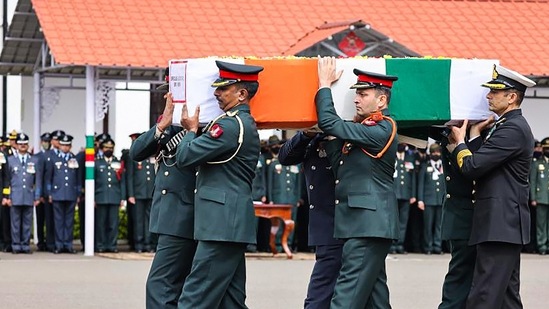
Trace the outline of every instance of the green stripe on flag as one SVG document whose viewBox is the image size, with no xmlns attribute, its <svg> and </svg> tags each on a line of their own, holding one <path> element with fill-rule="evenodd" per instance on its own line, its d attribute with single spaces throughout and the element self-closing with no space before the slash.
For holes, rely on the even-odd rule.
<svg viewBox="0 0 549 309">
<path fill-rule="evenodd" d="M 404 59 L 386 59 L 386 74 L 391 75 L 398 76 L 398 80 L 394 84 L 392 90 L 392 96 L 389 107 L 392 115 L 399 123 L 399 128 L 420 126 L 424 123 L 431 123 L 437 119 L 439 124 L 442 120 L 450 120 L 450 79 L 451 59 L 414 59 L 406 58 Z"/>
</svg>

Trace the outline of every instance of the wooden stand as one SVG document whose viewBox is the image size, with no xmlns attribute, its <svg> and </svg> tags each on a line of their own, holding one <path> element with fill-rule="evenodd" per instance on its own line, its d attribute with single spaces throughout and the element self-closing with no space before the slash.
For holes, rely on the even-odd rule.
<svg viewBox="0 0 549 309">
<path fill-rule="evenodd" d="M 289 235 L 293 231 L 295 224 L 291 217 L 292 210 L 293 206 L 289 204 L 254 204 L 255 212 L 255 216 L 270 219 L 272 225 L 270 233 L 270 245 L 273 255 L 277 255 L 278 251 L 275 244 L 275 237 L 279 227 L 280 219 L 283 223 L 283 233 L 281 241 L 283 249 L 286 254 L 288 259 L 292 259 L 292 254 L 287 243 Z"/>
</svg>

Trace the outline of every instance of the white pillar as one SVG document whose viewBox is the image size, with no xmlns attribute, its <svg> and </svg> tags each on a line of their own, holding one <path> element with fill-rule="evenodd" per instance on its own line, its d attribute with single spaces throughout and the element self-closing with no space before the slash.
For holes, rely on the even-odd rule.
<svg viewBox="0 0 549 309">
<path fill-rule="evenodd" d="M 86 69 L 86 146 L 85 155 L 86 153 L 85 170 L 86 175 L 85 180 L 85 249 L 84 256 L 94 256 L 94 193 L 95 189 L 94 182 L 94 160 L 95 155 L 93 146 L 95 119 L 95 71 L 93 66 L 87 66 Z"/>
<path fill-rule="evenodd" d="M 33 120 L 33 132 L 32 137 L 34 152 L 35 154 L 39 152 L 41 143 L 40 138 L 40 127 L 41 129 L 40 116 L 41 94 L 40 73 L 36 72 L 34 74 L 34 81 L 33 85 L 34 95 L 33 105 L 34 109 Z M 38 229 L 36 208 L 33 206 L 33 240 L 34 244 L 38 245 Z M 41 189 L 44 190 L 44 188 Z"/>
</svg>

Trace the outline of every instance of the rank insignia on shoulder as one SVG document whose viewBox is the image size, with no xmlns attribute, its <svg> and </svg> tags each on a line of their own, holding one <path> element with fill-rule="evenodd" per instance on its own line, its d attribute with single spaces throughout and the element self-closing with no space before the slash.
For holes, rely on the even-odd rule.
<svg viewBox="0 0 549 309">
<path fill-rule="evenodd" d="M 218 138 L 223 134 L 223 130 L 219 124 L 215 124 L 211 127 L 210 132 L 210 136 L 214 138 Z"/>
</svg>

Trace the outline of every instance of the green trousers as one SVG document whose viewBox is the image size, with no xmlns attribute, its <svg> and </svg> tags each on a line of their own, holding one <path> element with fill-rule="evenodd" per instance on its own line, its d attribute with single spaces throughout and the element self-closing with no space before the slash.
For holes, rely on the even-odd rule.
<svg viewBox="0 0 549 309">
<path fill-rule="evenodd" d="M 548 236 L 549 232 L 549 205 L 545 204 L 537 204 L 536 208 L 536 233 L 537 243 L 538 249 L 540 253 L 546 252 L 548 248 L 549 242 Z"/>
<path fill-rule="evenodd" d="M 444 280 L 442 292 L 442 301 L 438 308 L 439 309 L 460 309 L 465 308 L 465 304 L 471 287 L 473 277 L 476 258 L 476 246 L 468 246 L 468 240 L 449 240 L 448 242 L 450 247 L 451 255 L 451 259 L 449 263 L 449 268 Z"/>
<path fill-rule="evenodd" d="M 193 262 L 191 272 L 185 281 L 182 294 L 179 300 L 178 309 L 231 309 L 235 308 L 239 309 L 246 308 L 245 302 L 246 294 L 245 290 L 246 278 L 245 255 L 246 244 L 242 243 L 207 241 L 199 241 Z"/>
<path fill-rule="evenodd" d="M 389 251 L 392 241 L 391 239 L 377 238 L 351 238 L 346 241 L 343 248 L 342 265 L 334 290 L 334 294 L 331 303 L 330 309 L 363 309 L 367 308 L 386 309 L 391 308 L 389 301 L 389 291 L 387 285 L 387 279 L 385 265 L 385 259 Z"/>
<path fill-rule="evenodd" d="M 185 279 L 190 272 L 193 259 L 197 244 L 196 240 L 162 234 L 159 233 L 157 250 L 152 263 L 146 284 L 146 309 L 176 309 Z"/>
</svg>

